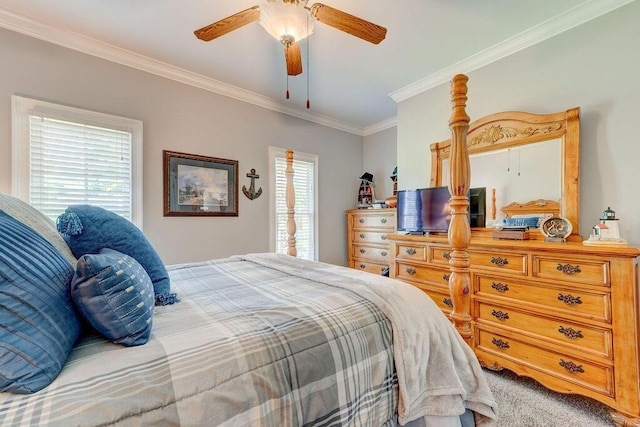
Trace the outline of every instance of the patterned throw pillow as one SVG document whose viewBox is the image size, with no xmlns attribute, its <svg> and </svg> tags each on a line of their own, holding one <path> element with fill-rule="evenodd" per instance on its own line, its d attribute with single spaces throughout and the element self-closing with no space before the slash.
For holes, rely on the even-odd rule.
<svg viewBox="0 0 640 427">
<path fill-rule="evenodd" d="M 80 322 L 74 310 L 70 295 L 69 286 L 74 273 L 72 266 L 54 246 L 31 228 L 0 210 L 0 391 L 23 394 L 36 392 L 49 385 L 60 373 L 80 332 Z"/>
<path fill-rule="evenodd" d="M 10 216 L 33 229 L 48 241 L 75 267 L 77 259 L 73 255 L 70 249 L 57 230 L 54 221 L 32 206 L 18 198 L 2 193 L 0 193 L 0 209 Z"/>
<path fill-rule="evenodd" d="M 131 222 L 115 213 L 97 206 L 86 205 L 69 206 L 57 219 L 57 228 L 77 258 L 87 254 L 96 254 L 103 248 L 109 248 L 130 256 L 140 263 L 146 271 L 153 283 L 156 299 L 156 305 L 162 305 L 171 304 L 178 301 L 175 294 L 170 293 L 170 280 L 166 269 L 158 254 L 143 233 Z"/>
<path fill-rule="evenodd" d="M 151 331 L 154 306 L 154 292 L 151 280 L 145 270 L 134 258 L 110 249 L 102 249 L 99 254 L 86 254 L 79 258 L 71 285 L 71 295 L 78 310 L 89 324 L 110 341 L 127 346 L 143 345 L 147 342 Z"/>
</svg>

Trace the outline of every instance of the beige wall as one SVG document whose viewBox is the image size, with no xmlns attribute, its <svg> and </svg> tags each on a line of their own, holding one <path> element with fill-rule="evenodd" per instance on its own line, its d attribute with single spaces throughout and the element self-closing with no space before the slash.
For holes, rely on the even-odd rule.
<svg viewBox="0 0 640 427">
<path fill-rule="evenodd" d="M 363 162 L 363 138 L 152 75 L 12 32 L 0 29 L 0 158 L 0 191 L 9 193 L 11 189 L 11 108 L 10 97 L 14 94 L 141 120 L 144 124 L 144 231 L 167 264 L 210 259 L 251 252 L 264 252 L 269 250 L 267 146 L 276 146 L 319 155 L 319 260 L 346 266 L 346 219 L 344 211 L 351 208 L 358 186 L 357 176 Z M 203 217 L 163 217 L 162 178 L 162 153 L 164 149 L 239 161 L 239 188 L 250 183 L 246 175 L 253 167 L 261 177 L 256 184 L 263 189 L 263 195 L 252 202 L 239 191 L 239 216 L 231 218 Z"/>
<path fill-rule="evenodd" d="M 608 206 L 615 210 L 619 218 L 622 237 L 634 243 L 640 243 L 640 199 L 637 195 L 640 181 L 640 145 L 635 128 L 638 122 L 640 91 L 638 72 L 640 68 L 640 2 L 635 2 L 499 61 L 469 73 L 468 112 L 472 120 L 494 112 L 514 110 L 541 113 L 562 111 L 574 107 L 581 108 L 581 173 L 580 232 L 584 238 L 588 237 L 592 227 Z M 449 85 L 445 84 L 411 98 L 398 104 L 398 148 L 399 188 L 410 188 L 428 185 L 430 173 L 428 144 L 451 137 L 447 125 L 450 114 Z"/>
<path fill-rule="evenodd" d="M 374 177 L 375 189 L 375 195 L 378 200 L 383 200 L 389 197 L 393 194 L 393 183 L 390 177 L 396 164 L 397 154 L 397 148 L 396 144 L 397 138 L 397 129 L 395 126 L 373 134 L 369 135 L 364 138 L 364 166 L 363 170 L 372 173 Z"/>
</svg>

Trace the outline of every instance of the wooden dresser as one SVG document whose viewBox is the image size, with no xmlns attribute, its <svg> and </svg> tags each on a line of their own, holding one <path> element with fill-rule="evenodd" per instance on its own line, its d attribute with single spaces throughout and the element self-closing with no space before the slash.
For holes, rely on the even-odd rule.
<svg viewBox="0 0 640 427">
<path fill-rule="evenodd" d="M 396 232 L 396 209 L 358 209 L 347 211 L 348 237 L 348 263 L 349 267 L 377 274 L 381 273 L 383 269 L 389 266 L 389 244 L 386 238 L 387 234 Z"/>
<path fill-rule="evenodd" d="M 549 243 L 540 240 L 512 241 L 472 237 L 468 250 L 470 265 L 472 347 L 482 364 L 493 369 L 507 368 L 519 374 L 534 378 L 550 389 L 561 392 L 582 394 L 602 402 L 618 411 L 611 415 L 618 425 L 639 425 L 639 360 L 638 271 L 637 262 L 640 251 L 634 247 L 625 248 L 585 246 L 581 242 Z M 391 276 L 412 284 L 426 292 L 445 313 L 449 314 L 451 303 L 448 286 L 450 247 L 446 237 L 390 235 Z"/>
</svg>

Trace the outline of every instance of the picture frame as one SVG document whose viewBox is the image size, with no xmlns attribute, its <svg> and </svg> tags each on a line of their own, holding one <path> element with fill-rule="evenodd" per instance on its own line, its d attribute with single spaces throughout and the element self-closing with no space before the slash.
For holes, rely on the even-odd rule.
<svg viewBox="0 0 640 427">
<path fill-rule="evenodd" d="M 163 150 L 164 206 L 164 216 L 238 216 L 238 161 Z"/>
</svg>

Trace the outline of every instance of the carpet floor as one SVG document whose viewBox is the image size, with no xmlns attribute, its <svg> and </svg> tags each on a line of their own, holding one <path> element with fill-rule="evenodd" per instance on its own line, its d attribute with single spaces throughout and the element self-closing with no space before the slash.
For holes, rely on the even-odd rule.
<svg viewBox="0 0 640 427">
<path fill-rule="evenodd" d="M 535 381 L 525 377 L 520 377 L 507 370 L 495 371 L 485 369 L 486 376 L 498 406 L 498 418 L 497 427 L 604 427 L 615 426 L 609 415 L 610 408 L 598 402 L 588 398 L 576 395 L 566 395 L 548 390 Z"/>
</svg>

